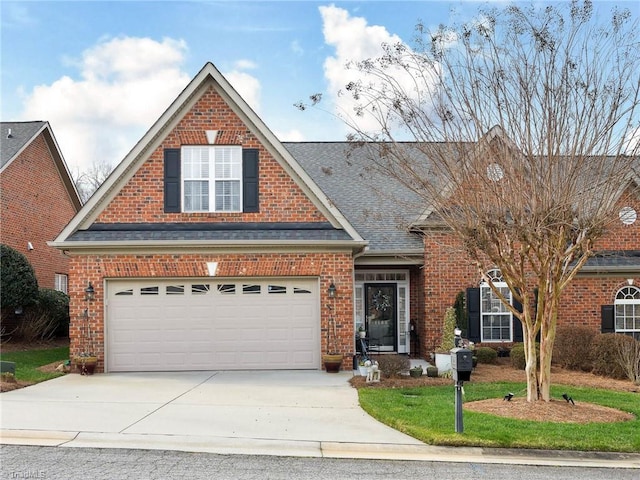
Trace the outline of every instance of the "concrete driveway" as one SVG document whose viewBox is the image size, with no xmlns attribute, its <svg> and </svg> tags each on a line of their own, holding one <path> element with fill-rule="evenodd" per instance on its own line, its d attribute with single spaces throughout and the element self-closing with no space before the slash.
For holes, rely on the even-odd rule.
<svg viewBox="0 0 640 480">
<path fill-rule="evenodd" d="M 287 456 L 437 461 L 630 468 L 640 469 L 640 455 L 573 452 L 540 452 L 466 447 L 443 447 L 427 445 L 375 421 L 358 406 L 357 393 L 348 383 L 352 373 L 329 374 L 319 371 L 276 371 L 254 372 L 115 373 L 90 376 L 72 374 L 22 389 L 0 394 L 0 443 L 68 447 L 152 449 L 227 454 L 253 454 Z"/>
<path fill-rule="evenodd" d="M 323 444 L 362 444 L 418 446 L 422 443 L 376 421 L 359 407 L 356 390 L 347 383 L 352 373 L 329 374 L 318 371 L 240 371 L 234 372 L 116 373 L 88 376 L 72 374 L 22 389 L 0 394 L 2 443 L 95 447 L 158 448 L 225 453 L 256 453 L 256 449 L 268 454 L 318 456 Z"/>
</svg>

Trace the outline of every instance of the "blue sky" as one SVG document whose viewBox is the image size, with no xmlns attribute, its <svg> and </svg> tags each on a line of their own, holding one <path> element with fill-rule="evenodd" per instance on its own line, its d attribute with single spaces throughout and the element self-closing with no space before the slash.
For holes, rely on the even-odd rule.
<svg viewBox="0 0 640 480">
<path fill-rule="evenodd" d="M 292 105 L 316 92 L 334 91 L 347 77 L 343 67 L 345 61 L 375 55 L 380 41 L 402 41 L 410 44 L 415 23 L 419 18 L 428 26 L 472 19 L 485 2 L 393 1 L 329 2 L 301 1 L 18 1 L 1 0 L 0 5 L 1 39 L 1 96 L 0 116 L 3 121 L 49 120 L 71 170 L 85 170 L 94 162 L 118 163 L 207 61 L 213 62 L 281 140 L 343 140 L 346 133 L 344 125 L 331 114 L 340 99 L 334 97 L 320 110 L 300 112 Z M 639 2 L 622 0 L 617 3 L 638 11 Z M 600 6 L 609 10 L 614 3 L 598 2 Z"/>
</svg>

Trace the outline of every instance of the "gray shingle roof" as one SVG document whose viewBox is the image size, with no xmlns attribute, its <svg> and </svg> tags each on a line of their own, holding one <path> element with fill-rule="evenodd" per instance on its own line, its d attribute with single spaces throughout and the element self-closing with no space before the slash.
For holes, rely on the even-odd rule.
<svg viewBox="0 0 640 480">
<path fill-rule="evenodd" d="M 31 121 L 29 122 L 0 122 L 0 168 L 5 166 L 34 136 L 47 123 L 43 121 Z"/>
<path fill-rule="evenodd" d="M 113 242 L 142 241 L 272 241 L 275 242 L 292 240 L 311 241 L 351 241 L 351 237 L 343 230 L 336 229 L 329 223 L 295 223 L 237 222 L 219 223 L 177 223 L 105 224 L 95 223 L 89 229 L 76 231 L 67 241 L 74 242 Z"/>
<path fill-rule="evenodd" d="M 628 271 L 636 271 L 640 270 L 640 250 L 627 250 L 625 251 L 605 251 L 597 252 L 596 255 L 588 259 L 588 260 L 581 270 L 587 272 L 592 271 L 612 272 L 617 271 L 621 272 Z"/>
<path fill-rule="evenodd" d="M 286 148 L 363 238 L 369 241 L 369 252 L 417 252 L 422 250 L 422 241 L 419 235 L 408 231 L 407 226 L 422 213 L 421 203 L 418 197 L 393 179 L 372 171 L 367 165 L 367 152 L 363 149 L 354 149 L 349 142 L 307 142 L 295 143 L 283 142 Z"/>
</svg>

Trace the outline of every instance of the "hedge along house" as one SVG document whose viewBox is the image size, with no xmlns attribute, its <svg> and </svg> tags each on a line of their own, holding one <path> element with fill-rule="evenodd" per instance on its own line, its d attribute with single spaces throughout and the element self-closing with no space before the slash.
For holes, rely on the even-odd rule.
<svg viewBox="0 0 640 480">
<path fill-rule="evenodd" d="M 365 328 L 372 351 L 427 355 L 439 344 L 444 313 L 460 291 L 482 287 L 470 263 L 450 249 L 456 242 L 446 230 L 430 231 L 417 222 L 425 210 L 416 196 L 394 180 L 369 169 L 368 151 L 345 142 L 280 143 L 213 65 L 208 62 L 120 164 L 53 244 L 71 257 L 71 356 L 90 349 L 99 359 L 99 370 L 119 371 L 247 369 L 320 369 L 322 354 L 337 352 L 344 356 L 343 368 L 350 368 L 357 328 Z M 619 294 L 640 305 L 640 294 L 623 289 L 640 280 L 640 262 L 632 255 L 638 244 L 638 227 L 630 212 L 602 249 L 617 253 L 593 260 L 564 298 L 572 312 L 560 320 L 600 327 L 601 305 L 614 305 Z M 484 332 L 492 318 L 491 328 L 475 339 L 494 346 L 517 340 L 517 320 L 484 313 L 473 318 L 469 333 Z M 635 317 L 623 317 L 623 323 L 640 329 L 640 306 Z M 96 293 L 93 301 L 85 300 L 85 290 L 90 284 Z M 467 301 L 472 314 L 481 307 Z M 640 203 L 625 206 L 637 212 Z"/>
</svg>

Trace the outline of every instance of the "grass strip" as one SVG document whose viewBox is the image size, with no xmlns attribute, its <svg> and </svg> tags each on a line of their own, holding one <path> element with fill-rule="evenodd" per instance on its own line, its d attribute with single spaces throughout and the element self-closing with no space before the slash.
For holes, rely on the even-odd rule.
<svg viewBox="0 0 640 480">
<path fill-rule="evenodd" d="M 589 423 L 583 424 L 525 421 L 476 412 L 464 411 L 464 434 L 455 433 L 454 385 L 411 388 L 359 388 L 359 397 L 362 408 L 379 421 L 431 445 L 495 447 L 595 451 L 640 452 L 640 399 L 637 393 L 624 392 L 567 386 L 552 386 L 552 398 L 560 398 L 565 391 L 578 402 L 586 402 L 614 408 L 634 414 L 636 418 L 632 421 L 612 423 Z M 506 392 L 526 392 L 526 383 L 465 383 L 465 402 L 494 398 L 502 398 Z"/>
<path fill-rule="evenodd" d="M 0 354 L 0 360 L 14 362 L 16 363 L 16 370 L 15 377 L 17 380 L 36 383 L 63 375 L 59 372 L 44 373 L 36 368 L 55 362 L 62 362 L 69 359 L 69 347 L 56 347 L 58 348 L 6 352 Z"/>
</svg>

